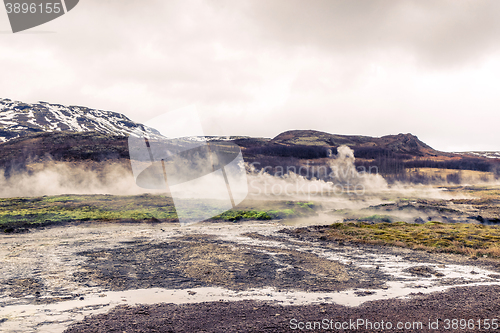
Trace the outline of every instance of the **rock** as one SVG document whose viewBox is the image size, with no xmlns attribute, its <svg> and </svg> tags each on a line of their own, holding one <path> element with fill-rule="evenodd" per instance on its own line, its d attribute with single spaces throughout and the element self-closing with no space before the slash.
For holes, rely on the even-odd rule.
<svg viewBox="0 0 500 333">
<path fill-rule="evenodd" d="M 429 278 L 433 275 L 437 277 L 441 277 L 445 275 L 437 271 L 431 267 L 427 266 L 413 266 L 402 271 L 410 273 L 413 275 Z"/>
<path fill-rule="evenodd" d="M 416 218 L 413 223 L 422 224 L 426 222 L 420 217 Z"/>
</svg>

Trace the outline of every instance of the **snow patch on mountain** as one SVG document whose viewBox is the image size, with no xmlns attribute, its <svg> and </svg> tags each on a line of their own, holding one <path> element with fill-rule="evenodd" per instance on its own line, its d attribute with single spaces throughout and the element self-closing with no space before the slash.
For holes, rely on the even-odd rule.
<svg viewBox="0 0 500 333">
<path fill-rule="evenodd" d="M 0 142 L 5 142 L 18 137 L 39 132 L 55 132 L 59 131 L 82 132 L 94 131 L 99 133 L 106 134 L 123 136 L 136 135 L 140 133 L 149 137 L 161 136 L 156 130 L 134 122 L 122 114 L 114 112 L 94 109 L 80 106 L 66 106 L 42 102 L 32 104 L 0 98 Z"/>
<path fill-rule="evenodd" d="M 500 159 L 500 152 L 498 151 L 471 151 L 469 152 L 456 152 L 456 154 L 467 155 L 474 155 L 474 156 L 490 158 L 495 159 Z"/>
</svg>

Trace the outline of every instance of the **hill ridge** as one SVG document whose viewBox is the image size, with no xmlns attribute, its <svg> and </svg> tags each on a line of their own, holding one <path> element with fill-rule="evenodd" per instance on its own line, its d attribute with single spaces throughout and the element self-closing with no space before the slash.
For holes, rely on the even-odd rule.
<svg viewBox="0 0 500 333">
<path fill-rule="evenodd" d="M 371 148 L 373 149 L 380 148 L 395 153 L 408 154 L 422 157 L 427 156 L 431 157 L 436 156 L 447 156 L 452 154 L 435 150 L 411 133 L 391 135 L 387 135 L 380 137 L 375 137 L 360 135 L 343 135 L 314 130 L 291 130 L 280 133 L 269 141 L 270 144 L 287 145 L 318 146 L 338 147 L 344 145 L 354 148 L 366 150 Z"/>
<path fill-rule="evenodd" d="M 0 98 L 0 142 L 5 142 L 20 137 L 35 133 L 44 132 L 94 132 L 103 134 L 114 135 L 127 136 L 138 130 L 142 132 L 153 133 L 158 133 L 157 131 L 137 123 L 120 113 L 89 108 L 82 106 L 66 106 L 59 104 L 49 103 L 41 101 L 37 103 L 27 103 Z"/>
</svg>

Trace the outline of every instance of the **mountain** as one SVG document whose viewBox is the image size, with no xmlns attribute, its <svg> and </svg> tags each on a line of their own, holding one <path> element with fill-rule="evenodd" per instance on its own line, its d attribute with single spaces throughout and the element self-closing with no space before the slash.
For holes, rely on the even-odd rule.
<svg viewBox="0 0 500 333">
<path fill-rule="evenodd" d="M 93 109 L 81 106 L 67 106 L 42 102 L 32 104 L 6 99 L 0 99 L 0 142 L 4 142 L 38 133 L 57 132 L 66 132 L 79 133 L 94 132 L 105 135 L 126 137 L 135 131 L 146 131 L 150 134 L 157 133 L 154 129 L 144 127 L 120 113 Z M 415 156 L 442 156 L 448 154 L 436 151 L 411 134 L 390 135 L 379 138 L 364 136 L 337 135 L 324 132 L 309 130 L 294 130 L 282 133 L 272 139 L 239 137 L 207 137 L 208 141 L 231 140 L 245 148 L 268 147 L 278 147 L 278 151 L 284 146 L 307 146 L 326 147 L 335 149 L 343 144 L 365 155 L 367 151 L 379 154 L 385 152 Z M 247 149 L 249 153 L 253 149 Z"/>
<path fill-rule="evenodd" d="M 420 140 L 415 135 L 408 133 L 379 137 L 340 135 L 311 130 L 293 130 L 284 132 L 271 139 L 259 138 L 241 138 L 232 140 L 241 147 L 246 162 L 253 165 L 257 170 L 263 169 L 272 174 L 281 172 L 291 167 L 300 170 L 314 166 L 318 171 L 321 166 L 328 168 L 339 147 L 344 145 L 350 147 L 354 153 L 356 167 L 368 170 L 373 166 L 387 181 L 403 181 L 421 183 L 433 182 L 434 178 L 419 174 L 420 168 L 463 170 L 471 170 L 494 173 L 496 177 L 500 177 L 500 159 L 487 158 L 478 154 L 461 154 L 442 152 L 434 149 Z M 406 170 L 417 171 L 415 175 Z M 313 177 L 321 178 L 320 174 Z M 310 176 L 310 172 L 304 174 Z"/>
<path fill-rule="evenodd" d="M 137 123 L 119 113 L 88 108 L 80 106 L 67 106 L 42 102 L 30 104 L 0 98 L 0 170 L 4 170 L 7 174 L 26 169 L 32 164 L 42 165 L 48 161 L 56 161 L 88 164 L 94 166 L 105 161 L 113 161 L 117 163 L 129 164 L 128 142 L 127 137 L 139 133 L 146 134 L 153 140 L 161 136 L 156 130 Z M 282 133 L 273 138 L 235 137 L 206 137 L 208 142 L 231 141 L 241 147 L 244 159 L 247 163 L 259 162 L 261 166 L 270 166 L 274 168 L 292 166 L 300 167 L 310 162 L 316 165 L 328 165 L 340 146 L 347 145 L 353 150 L 357 166 L 377 166 L 382 174 L 401 174 L 405 169 L 428 168 L 462 169 L 484 171 L 496 170 L 500 176 L 500 159 L 488 158 L 479 154 L 457 154 L 437 151 L 410 133 L 376 137 L 332 134 L 313 130 L 290 130 Z M 185 140 L 200 140 L 200 137 L 185 138 Z"/>
<path fill-rule="evenodd" d="M 133 131 L 138 129 L 142 131 L 142 125 L 136 123 L 122 114 L 109 111 L 98 110 L 80 106 L 66 106 L 44 102 L 32 104 L 15 101 L 8 99 L 0 99 L 0 142 L 5 142 L 19 137 L 23 137 L 34 133 L 49 132 L 59 132 L 63 131 L 72 132 L 95 132 L 106 135 L 129 136 Z M 148 132 L 156 132 L 153 130 L 145 127 L 144 130 Z"/>
<path fill-rule="evenodd" d="M 429 146 L 410 133 L 406 134 L 390 135 L 379 137 L 344 135 L 339 135 L 323 132 L 311 130 L 295 130 L 282 133 L 271 140 L 269 143 L 289 145 L 320 146 L 338 147 L 345 144 L 355 150 L 360 150 L 367 151 L 371 149 L 378 152 L 385 151 L 394 154 L 403 154 L 422 157 L 448 156 L 451 154 L 438 151 Z"/>
<path fill-rule="evenodd" d="M 241 146 L 248 159 L 255 160 L 260 159 L 260 156 L 274 156 L 310 159 L 328 157 L 331 153 L 335 154 L 338 147 L 344 145 L 349 146 L 354 152 L 356 159 L 373 160 L 382 157 L 392 158 L 402 160 L 425 159 L 448 159 L 459 158 L 460 155 L 438 151 L 426 144 L 410 133 L 377 137 L 332 134 L 313 130 L 294 130 L 284 132 L 271 139 L 257 138 L 240 138 L 232 141 Z"/>
</svg>

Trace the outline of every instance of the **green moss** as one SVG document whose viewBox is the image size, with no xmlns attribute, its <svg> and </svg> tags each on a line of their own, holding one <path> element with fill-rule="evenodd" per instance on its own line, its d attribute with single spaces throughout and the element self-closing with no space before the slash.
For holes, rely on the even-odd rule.
<svg viewBox="0 0 500 333">
<path fill-rule="evenodd" d="M 312 202 L 296 202 L 295 204 L 302 208 L 309 209 L 313 209 L 317 206 Z"/>
<path fill-rule="evenodd" d="M 243 219 L 252 220 L 265 220 L 278 219 L 291 218 L 301 216 L 303 216 L 303 214 L 292 209 L 280 209 L 278 210 L 269 210 L 265 211 L 253 210 L 245 211 L 247 210 L 230 210 L 218 215 L 213 217 L 212 219 L 218 220 L 235 221 Z"/>
<path fill-rule="evenodd" d="M 101 220 L 146 220 L 150 219 L 173 220 L 177 218 L 173 204 L 164 198 L 159 198 L 152 196 L 120 196 L 98 195 L 67 195 L 59 196 L 32 198 L 12 198 L 0 200 L 0 224 L 5 225 L 12 223 L 20 223 L 35 224 L 49 222 L 76 221 Z"/>
<path fill-rule="evenodd" d="M 380 223 L 374 224 L 363 222 L 349 223 L 335 223 L 330 226 L 329 234 L 332 239 L 344 240 L 348 240 L 356 242 L 378 244 L 396 246 L 404 246 L 416 249 L 428 250 L 438 252 L 458 253 L 473 256 L 485 255 L 489 257 L 500 258 L 500 227 L 458 223 L 454 224 L 448 224 L 437 222 L 430 222 L 423 224 L 412 224 L 404 222 L 390 223 Z"/>
<path fill-rule="evenodd" d="M 132 220 L 136 221 L 156 219 L 162 221 L 172 221 L 177 220 L 177 214 L 172 199 L 163 195 L 151 195 L 145 194 L 134 196 L 90 195 L 71 195 L 49 196 L 30 198 L 14 198 L 0 199 L 0 225 L 6 226 L 13 223 L 36 224 L 51 222 L 82 221 L 97 220 L 109 221 Z M 239 209 L 230 210 L 214 217 L 214 219 L 233 221 L 244 219 L 251 220 L 265 220 L 304 216 L 315 214 L 316 205 L 312 202 L 275 202 L 263 201 L 250 204 L 241 204 Z M 188 203 L 189 209 L 186 213 L 189 217 L 206 216 L 212 209 L 215 216 L 220 210 L 215 209 L 213 205 L 208 205 L 200 201 L 192 200 Z"/>
<path fill-rule="evenodd" d="M 357 219 L 360 221 L 365 221 L 382 222 L 392 222 L 393 218 L 391 216 L 385 215 L 380 215 L 374 214 L 376 215 L 373 215 Z"/>
<path fill-rule="evenodd" d="M 269 220 L 273 218 L 266 212 L 260 211 L 254 211 L 234 210 L 230 210 L 218 215 L 213 217 L 212 219 L 218 220 L 233 221 L 237 221 L 242 219 L 263 220 Z"/>
<path fill-rule="evenodd" d="M 55 196 L 53 197 L 44 197 L 40 200 L 42 200 L 46 202 L 63 202 L 74 201 L 76 197 L 72 196 Z"/>
</svg>

